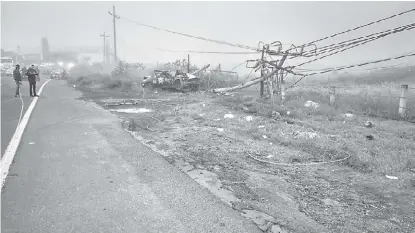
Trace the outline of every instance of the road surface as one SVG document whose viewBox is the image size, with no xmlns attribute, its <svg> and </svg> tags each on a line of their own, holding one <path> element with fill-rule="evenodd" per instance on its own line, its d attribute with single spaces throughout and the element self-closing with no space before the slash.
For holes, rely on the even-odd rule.
<svg viewBox="0 0 415 233">
<path fill-rule="evenodd" d="M 11 167 L 2 192 L 2 209 L 1 232 L 49 232 L 53 233 L 64 232 L 164 232 L 194 233 L 199 232 L 261 232 L 253 223 L 223 203 L 206 189 L 200 186 L 188 176 L 170 164 L 161 157 L 137 141 L 122 129 L 120 121 L 113 115 L 93 103 L 85 102 L 75 99 L 81 95 L 61 81 L 53 80 L 46 85 L 32 114 Z"/>
<path fill-rule="evenodd" d="M 24 114 L 31 102 L 33 98 L 29 94 L 29 83 L 26 81 L 22 81 L 21 92 L 22 100 L 19 98 L 14 97 L 15 95 L 16 85 L 14 80 L 12 76 L 2 76 L 1 79 L 1 155 L 2 157 L 15 131 L 20 117 L 20 113 Z M 36 89 L 39 90 L 40 86 L 44 83 L 45 79 L 43 76 L 37 84 Z M 22 101 L 23 99 L 23 113 L 22 110 Z"/>
</svg>

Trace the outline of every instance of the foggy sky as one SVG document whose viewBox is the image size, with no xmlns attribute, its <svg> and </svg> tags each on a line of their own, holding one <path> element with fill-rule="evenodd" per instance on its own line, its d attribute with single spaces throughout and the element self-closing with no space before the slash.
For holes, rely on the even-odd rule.
<svg viewBox="0 0 415 233">
<path fill-rule="evenodd" d="M 36 50 L 40 52 L 40 37 L 47 37 L 52 50 L 64 47 L 91 46 L 103 46 L 103 40 L 99 35 L 105 32 L 111 35 L 110 40 L 111 46 L 113 33 L 112 18 L 107 12 L 112 9 L 112 4 L 116 5 L 116 14 L 143 23 L 179 32 L 256 47 L 260 40 L 268 43 L 278 40 L 286 44 L 301 44 L 409 9 L 415 8 L 415 2 L 6 2 L 2 1 L 1 45 L 4 50 L 13 49 L 20 45 L 22 52 Z M 117 46 L 119 58 L 130 61 L 153 62 L 166 62 L 186 58 L 188 53 L 177 53 L 157 51 L 156 48 L 176 50 L 227 51 L 248 51 L 240 49 L 185 37 L 135 25 L 121 19 L 116 21 L 117 27 Z M 369 60 L 375 60 L 408 52 L 415 51 L 415 29 L 394 35 L 354 49 L 309 65 L 303 68 L 318 68 L 352 64 Z M 409 14 L 317 44 L 321 46 L 415 22 L 415 12 Z M 226 70 L 247 59 L 257 59 L 260 55 L 235 55 L 191 54 L 191 62 L 201 65 L 209 63 L 215 66 L 220 62 Z M 397 62 L 415 63 L 413 58 Z"/>
</svg>

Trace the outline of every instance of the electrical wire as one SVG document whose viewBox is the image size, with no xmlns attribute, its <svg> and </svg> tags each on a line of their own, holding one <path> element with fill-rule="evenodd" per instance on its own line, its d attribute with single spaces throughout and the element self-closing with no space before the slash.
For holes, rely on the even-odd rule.
<svg viewBox="0 0 415 233">
<path fill-rule="evenodd" d="M 415 52 L 411 53 L 407 53 L 396 57 L 392 57 L 384 59 L 377 60 L 363 63 L 346 66 L 340 67 L 331 68 L 321 72 L 316 72 L 307 74 L 303 74 L 294 72 L 291 70 L 286 69 L 287 72 L 292 74 L 295 75 L 302 76 L 302 78 L 301 78 L 288 88 L 292 88 L 293 87 L 303 79 L 308 76 L 314 76 L 312 75 L 322 74 L 330 72 L 337 71 L 341 70 L 355 67 L 359 67 L 377 63 L 384 62 L 392 60 L 396 60 L 408 57 L 415 56 Z"/>
<path fill-rule="evenodd" d="M 312 41 L 304 45 L 310 45 L 314 43 L 320 42 L 327 39 L 336 37 L 337 36 L 353 31 L 369 26 L 384 21 L 394 18 L 398 16 L 402 16 L 402 15 L 410 13 L 415 11 L 415 8 L 409 10 L 395 14 L 388 17 L 377 20 L 348 30 L 333 34 L 329 36 L 327 36 L 323 38 Z"/>
<path fill-rule="evenodd" d="M 198 39 L 215 43 L 228 45 L 234 47 L 256 51 L 257 51 L 257 48 L 249 46 L 231 43 L 224 41 L 216 40 L 202 37 L 198 36 L 194 36 L 189 34 L 182 33 L 160 28 L 153 26 L 145 24 L 123 17 L 119 16 L 121 17 L 119 18 L 129 22 L 137 25 L 140 26 L 148 27 L 153 29 L 179 35 L 196 39 Z"/>
<path fill-rule="evenodd" d="M 175 50 L 161 49 L 156 49 L 156 50 L 168 52 L 172 52 L 189 53 L 193 53 L 210 54 L 244 54 L 258 54 L 258 52 L 240 52 L 218 51 L 201 51 L 187 50 L 179 51 Z"/>
<path fill-rule="evenodd" d="M 302 63 L 294 66 L 297 67 L 307 64 L 308 64 L 312 62 L 317 61 L 330 56 L 340 53 L 353 48 L 360 46 L 373 41 L 383 38 L 387 36 L 392 35 L 396 33 L 402 32 L 402 31 L 415 29 L 415 23 L 414 26 L 413 26 L 408 29 L 401 29 L 383 34 L 377 36 L 368 40 L 361 42 L 363 43 L 354 44 L 354 45 L 349 47 L 345 47 L 345 48 L 328 54 Z"/>
<path fill-rule="evenodd" d="M 386 30 L 384 31 L 378 32 L 352 39 L 329 45 L 318 48 L 317 51 L 313 51 L 314 55 L 318 55 L 333 51 L 336 49 L 338 49 L 358 43 L 363 42 L 364 42 L 371 39 L 378 38 L 392 34 L 408 30 L 411 30 L 415 28 L 415 23 L 411 23 L 413 24 L 410 24 L 391 29 Z M 305 56 L 311 55 L 313 55 L 308 52 L 304 53 Z"/>
</svg>

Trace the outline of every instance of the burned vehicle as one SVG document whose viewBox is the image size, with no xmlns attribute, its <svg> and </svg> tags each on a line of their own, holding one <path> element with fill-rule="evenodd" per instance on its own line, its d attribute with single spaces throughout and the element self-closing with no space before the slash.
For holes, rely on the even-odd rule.
<svg viewBox="0 0 415 233">
<path fill-rule="evenodd" d="M 154 76 L 145 76 L 141 84 L 142 88 L 148 87 L 166 89 L 170 89 L 180 91 L 191 91 L 198 90 L 201 80 L 196 75 L 209 67 L 209 65 L 207 65 L 202 68 L 192 73 L 186 73 L 179 71 L 158 70 L 154 70 Z"/>
</svg>

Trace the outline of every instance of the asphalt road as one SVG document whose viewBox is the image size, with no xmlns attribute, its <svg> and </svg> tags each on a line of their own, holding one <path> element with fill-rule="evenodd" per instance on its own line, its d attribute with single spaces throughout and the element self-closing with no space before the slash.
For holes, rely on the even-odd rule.
<svg viewBox="0 0 415 233">
<path fill-rule="evenodd" d="M 116 117 L 93 103 L 88 103 L 75 99 L 81 95 L 60 81 L 53 80 L 46 85 L 29 121 L 2 191 L 1 209 L 2 211 L 1 232 L 49 232 L 53 233 L 64 232 L 178 232 L 182 233 L 209 232 L 262 232 L 250 221 L 222 202 L 215 196 L 157 154 L 135 140 L 129 133 L 122 129 L 120 121 Z"/>
<path fill-rule="evenodd" d="M 19 119 L 21 113 L 22 105 L 22 101 L 18 98 L 14 97 L 15 95 L 16 85 L 13 77 L 9 76 L 1 77 L 1 155 L 2 157 L 16 129 Z M 23 116 L 31 102 L 33 98 L 29 94 L 29 83 L 23 80 L 20 92 L 21 92 L 23 103 Z M 41 81 L 37 83 L 36 89 L 39 90 L 40 86 L 45 82 L 45 78 L 41 77 Z"/>
</svg>

